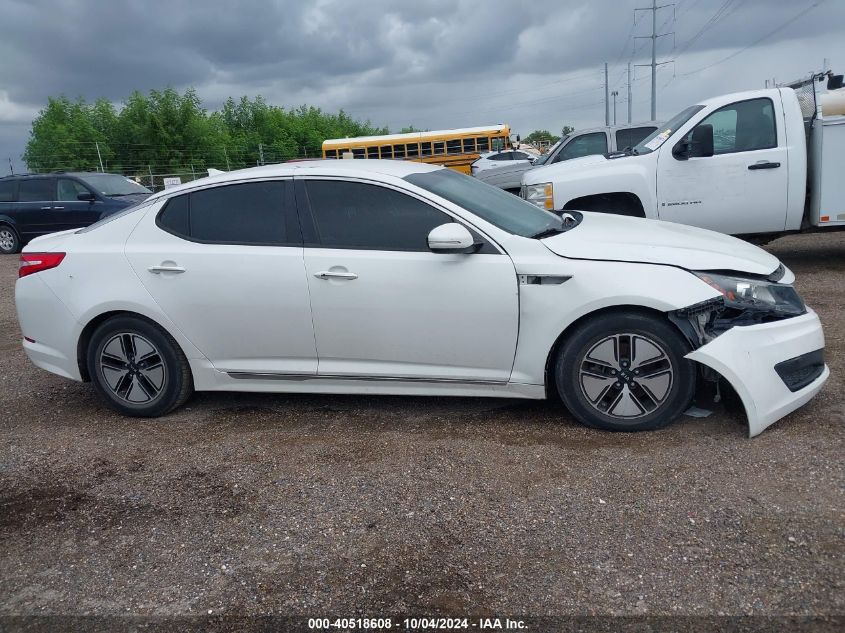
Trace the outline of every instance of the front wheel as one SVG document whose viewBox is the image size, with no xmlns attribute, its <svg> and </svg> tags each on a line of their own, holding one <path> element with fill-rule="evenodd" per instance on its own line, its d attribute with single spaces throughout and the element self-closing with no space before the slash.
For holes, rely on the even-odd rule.
<svg viewBox="0 0 845 633">
<path fill-rule="evenodd" d="M 615 431 L 653 430 L 668 425 L 688 407 L 695 390 L 695 368 L 692 362 L 684 358 L 689 349 L 687 342 L 671 324 L 661 319 L 643 314 L 607 313 L 586 322 L 569 336 L 559 351 L 555 367 L 556 385 L 565 405 L 578 420 L 587 426 Z"/>
<path fill-rule="evenodd" d="M 120 316 L 108 320 L 95 331 L 88 346 L 87 365 L 93 385 L 109 406 L 125 415 L 143 417 L 157 417 L 165 414 L 187 401 L 193 391 L 192 377 L 187 360 L 175 340 L 167 333 L 152 323 L 133 316 Z"/>
</svg>

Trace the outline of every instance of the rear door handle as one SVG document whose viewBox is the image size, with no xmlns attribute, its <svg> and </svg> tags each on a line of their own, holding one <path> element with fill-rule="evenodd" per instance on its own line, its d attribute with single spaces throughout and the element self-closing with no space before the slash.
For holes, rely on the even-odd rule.
<svg viewBox="0 0 845 633">
<path fill-rule="evenodd" d="M 148 268 L 149 272 L 154 274 L 169 273 L 183 273 L 187 270 L 182 267 L 174 265 L 161 265 L 157 266 L 152 266 Z"/>
<path fill-rule="evenodd" d="M 353 280 L 358 278 L 357 274 L 351 272 L 329 271 L 322 271 L 320 272 L 316 272 L 314 276 L 321 279 L 325 279 L 336 278 Z"/>
<path fill-rule="evenodd" d="M 772 169 L 780 167 L 781 163 L 779 162 L 761 161 L 748 166 L 748 170 Z"/>
</svg>

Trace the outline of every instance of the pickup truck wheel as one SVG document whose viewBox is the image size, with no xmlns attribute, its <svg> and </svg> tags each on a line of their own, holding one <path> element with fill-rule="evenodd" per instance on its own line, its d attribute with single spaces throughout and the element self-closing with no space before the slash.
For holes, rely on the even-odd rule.
<svg viewBox="0 0 845 633">
<path fill-rule="evenodd" d="M 684 339 L 671 324 L 649 315 L 608 313 L 586 322 L 568 337 L 559 351 L 555 367 L 556 384 L 566 407 L 582 423 L 591 427 L 614 431 L 636 431 L 657 429 L 668 425 L 688 407 L 695 390 L 695 368 L 692 362 L 684 358 L 689 349 Z"/>
<path fill-rule="evenodd" d="M 21 245 L 20 240 L 15 230 L 11 226 L 4 224 L 0 224 L 0 253 L 5 254 L 13 254 L 19 252 Z"/>
</svg>

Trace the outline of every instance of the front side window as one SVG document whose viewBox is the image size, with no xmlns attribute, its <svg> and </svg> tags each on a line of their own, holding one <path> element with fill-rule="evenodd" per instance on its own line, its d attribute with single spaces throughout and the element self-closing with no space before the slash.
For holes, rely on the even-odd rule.
<svg viewBox="0 0 845 633">
<path fill-rule="evenodd" d="M 56 201 L 78 201 L 78 194 L 85 194 L 90 193 L 88 189 L 85 186 L 78 182 L 67 178 L 60 178 L 58 181 Z"/>
<path fill-rule="evenodd" d="M 688 107 L 677 114 L 665 124 L 659 127 L 637 144 L 633 149 L 633 154 L 642 154 L 649 153 L 656 150 L 681 127 L 697 113 L 705 107 L 701 105 L 696 105 Z"/>
<path fill-rule="evenodd" d="M 189 240 L 207 243 L 273 245 L 281 245 L 289 242 L 285 210 L 285 197 L 287 181 L 265 181 L 221 186 L 188 193 L 171 198 L 157 218 L 158 225 L 169 232 Z"/>
<path fill-rule="evenodd" d="M 555 158 L 553 162 L 558 162 L 590 155 L 601 154 L 607 153 L 607 135 L 603 132 L 585 134 L 572 138 L 561 150 Z"/>
<path fill-rule="evenodd" d="M 317 241 L 321 247 L 366 250 L 403 251 L 428 251 L 428 235 L 434 227 L 453 221 L 448 215 L 413 197 L 381 186 L 346 181 L 310 180 L 305 184 Z"/>
<path fill-rule="evenodd" d="M 20 181 L 18 197 L 19 202 L 32 202 L 53 201 L 55 180 L 47 178 L 35 178 L 33 179 L 25 179 Z"/>
<path fill-rule="evenodd" d="M 724 106 L 709 115 L 697 125 L 709 124 L 713 127 L 714 155 L 773 148 L 777 146 L 777 136 L 772 101 L 766 97 L 736 103 Z"/>
</svg>

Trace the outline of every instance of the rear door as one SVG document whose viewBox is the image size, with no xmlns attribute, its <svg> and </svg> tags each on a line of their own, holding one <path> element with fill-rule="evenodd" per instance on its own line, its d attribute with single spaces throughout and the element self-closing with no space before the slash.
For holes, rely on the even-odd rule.
<svg viewBox="0 0 845 633">
<path fill-rule="evenodd" d="M 657 186 L 659 219 L 706 228 L 730 234 L 777 232 L 784 230 L 787 210 L 787 150 L 783 126 L 778 124 L 780 107 L 766 96 L 727 104 L 707 116 L 696 125 L 712 125 L 714 138 L 714 156 L 693 156 L 682 161 L 672 155 L 672 148 L 683 139 L 691 139 L 694 129 L 677 141 L 663 144 L 659 151 Z"/>
<path fill-rule="evenodd" d="M 299 226 L 296 217 L 290 180 L 271 180 L 222 185 L 172 197 L 162 209 L 147 214 L 129 237 L 125 252 L 136 273 L 158 305 L 216 368 L 239 377 L 260 374 L 315 375 L 317 362 Z"/>
<path fill-rule="evenodd" d="M 100 209 L 94 201 L 79 201 L 77 195 L 84 193 L 94 193 L 79 181 L 64 177 L 57 177 L 57 189 L 53 207 L 56 212 L 55 217 L 61 220 L 64 229 L 68 229 L 87 226 L 99 220 Z"/>
</svg>

